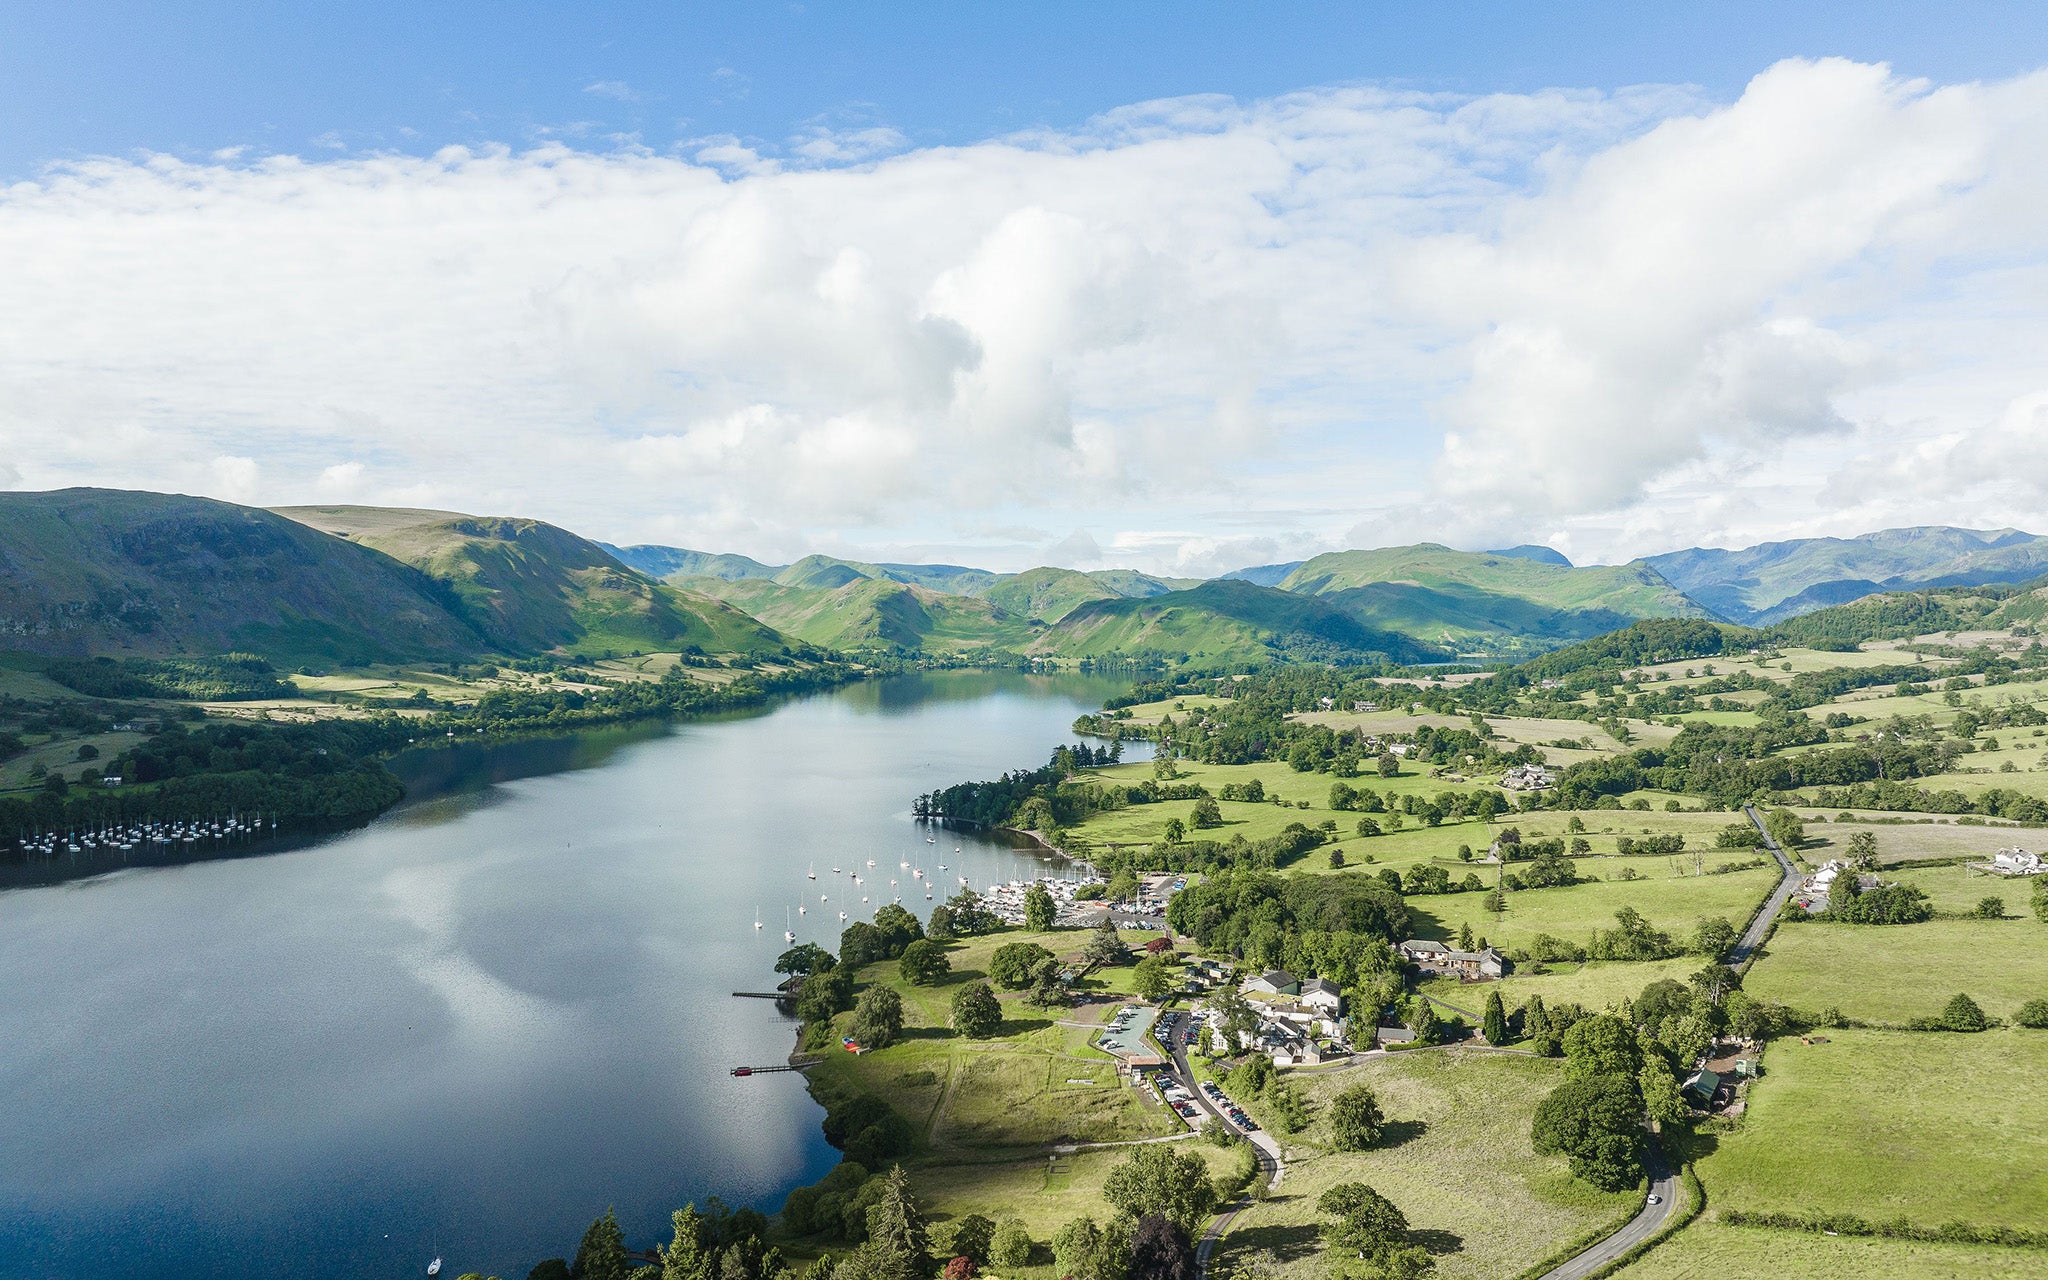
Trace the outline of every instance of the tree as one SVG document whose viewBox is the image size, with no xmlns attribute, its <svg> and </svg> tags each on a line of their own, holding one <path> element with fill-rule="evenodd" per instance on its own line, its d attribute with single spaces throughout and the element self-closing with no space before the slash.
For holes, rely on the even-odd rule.
<svg viewBox="0 0 2048 1280">
<path fill-rule="evenodd" d="M 840 963 L 854 970 L 889 957 L 888 941 L 875 925 L 857 920 L 842 931 L 839 953 Z"/>
<path fill-rule="evenodd" d="M 1561 1043 L 1567 1060 L 1565 1072 L 1568 1080 L 1607 1076 L 1633 1080 L 1641 1068 L 1640 1055 L 1633 1028 L 1614 1015 L 1602 1013 L 1579 1020 L 1564 1033 Z"/>
<path fill-rule="evenodd" d="M 1532 1123 L 1532 1147 L 1538 1155 L 1565 1155 L 1574 1175 L 1603 1190 L 1618 1191 L 1634 1187 L 1642 1175 L 1641 1105 L 1636 1078 L 1607 1075 L 1568 1079 L 1539 1104 Z"/>
<path fill-rule="evenodd" d="M 1375 1093 L 1366 1084 L 1355 1084 L 1344 1089 L 1333 1098 L 1329 1106 L 1329 1120 L 1333 1143 L 1342 1150 L 1367 1150 L 1382 1140 L 1385 1129 L 1385 1119 Z"/>
<path fill-rule="evenodd" d="M 1680 1084 L 1663 1055 L 1645 1053 L 1643 1066 L 1638 1078 L 1638 1085 L 1648 1117 L 1659 1126 L 1660 1133 L 1664 1126 L 1683 1122 L 1690 1114 L 1681 1094 Z"/>
<path fill-rule="evenodd" d="M 976 1264 L 968 1257 L 956 1255 L 946 1263 L 941 1273 L 945 1280 L 972 1280 L 976 1273 Z"/>
<path fill-rule="evenodd" d="M 1318 1199 L 1317 1211 L 1332 1219 L 1321 1228 L 1333 1249 L 1341 1249 L 1368 1263 L 1377 1276 L 1407 1279 L 1427 1274 L 1433 1264 L 1426 1251 L 1407 1244 L 1408 1225 L 1404 1214 L 1386 1198 L 1363 1183 L 1344 1183 L 1331 1187 Z"/>
<path fill-rule="evenodd" d="M 2031 908 L 2038 919 L 2048 924 L 2048 875 L 2036 880 L 2031 895 Z"/>
<path fill-rule="evenodd" d="M 1377 762 L 1377 772 L 1384 778 L 1393 778 L 1399 776 L 1400 770 L 1400 762 L 1398 757 L 1391 752 L 1387 752 L 1380 755 Z"/>
<path fill-rule="evenodd" d="M 1948 1002 L 1938 1020 L 1941 1027 L 1947 1030 L 1962 1032 L 1979 1032 L 1986 1029 L 1988 1021 L 1980 1007 L 1966 994 L 1958 993 Z"/>
<path fill-rule="evenodd" d="M 1332 847 L 1328 855 L 1328 866 L 1332 869 L 1342 869 L 1345 865 L 1345 857 L 1341 848 Z"/>
<path fill-rule="evenodd" d="M 628 1260 L 622 1233 L 613 1210 L 609 1209 L 585 1231 L 569 1270 L 572 1280 L 625 1280 L 628 1270 Z"/>
<path fill-rule="evenodd" d="M 881 1177 L 882 1190 L 877 1202 L 868 1212 L 868 1240 L 862 1249 L 871 1251 L 882 1275 L 889 1280 L 910 1280 L 931 1275 L 933 1268 L 924 1216 L 910 1193 L 907 1176 L 899 1164 Z"/>
<path fill-rule="evenodd" d="M 1021 990 L 1031 985 L 1038 966 L 1045 960 L 1054 958 L 1052 953 L 1044 947 L 1031 942 L 1011 942 L 997 948 L 989 963 L 989 976 L 998 987 L 1007 990 Z"/>
<path fill-rule="evenodd" d="M 1698 920 L 1691 948 L 1698 955 L 1717 962 L 1723 959 L 1739 937 L 1734 925 L 1722 916 Z"/>
<path fill-rule="evenodd" d="M 1801 847 L 1805 841 L 1803 823 L 1793 811 L 1779 806 L 1766 816 L 1765 827 L 1772 837 L 1783 848 L 1789 851 Z"/>
<path fill-rule="evenodd" d="M 1427 997 L 1417 996 L 1412 1002 L 1411 1025 L 1415 1035 L 1415 1043 L 1426 1046 L 1441 1043 L 1443 1030 L 1432 1003 Z"/>
<path fill-rule="evenodd" d="M 1975 910 L 1977 916 L 1988 919 L 2002 919 L 2005 914 L 2005 903 L 2003 897 L 1993 896 L 1988 896 L 1979 900 Z"/>
<path fill-rule="evenodd" d="M 1132 1236 L 1132 1251 L 1128 1274 L 1130 1280 L 1195 1280 L 1197 1272 L 1195 1255 L 1186 1230 L 1167 1216 L 1155 1213 L 1144 1216 L 1136 1223 Z"/>
<path fill-rule="evenodd" d="M 1129 948 L 1119 936 L 1111 919 L 1106 916 L 1093 931 L 1083 953 L 1083 957 L 1086 962 L 1099 966 L 1119 966 L 1129 961 Z"/>
<path fill-rule="evenodd" d="M 1234 1053 L 1246 1036 L 1256 1032 L 1261 1019 L 1236 988 L 1225 983 L 1209 1000 L 1213 1027 L 1222 1034 Z"/>
<path fill-rule="evenodd" d="M 1093 1219 L 1085 1216 L 1070 1220 L 1061 1226 L 1053 1237 L 1052 1246 L 1058 1275 L 1079 1279 L 1088 1276 L 1088 1267 L 1100 1240 L 1102 1233 Z"/>
<path fill-rule="evenodd" d="M 1137 965 L 1133 974 L 1134 989 L 1139 996 L 1148 1001 L 1156 1003 L 1164 999 L 1178 985 L 1169 965 L 1162 956 L 1149 956 Z"/>
<path fill-rule="evenodd" d="M 1474 949 L 1474 934 L 1469 922 L 1462 925 L 1458 939 L 1458 950 L 1469 953 Z"/>
<path fill-rule="evenodd" d="M 1197 829 L 1207 829 L 1220 827 L 1223 822 L 1219 807 L 1214 799 L 1204 796 L 1196 801 L 1190 816 L 1190 824 Z"/>
<path fill-rule="evenodd" d="M 1013 1268 L 1028 1265 L 1033 1246 L 1033 1242 L 1023 1221 L 1013 1217 L 1005 1220 L 994 1233 L 987 1254 L 989 1262 L 998 1266 Z"/>
<path fill-rule="evenodd" d="M 950 912 L 950 923 L 956 936 L 968 937 L 987 933 L 1001 926 L 1001 920 L 986 905 L 982 897 L 970 888 L 962 888 L 946 904 Z"/>
<path fill-rule="evenodd" d="M 953 1254 L 967 1258 L 977 1265 L 986 1264 L 990 1259 L 990 1246 L 995 1234 L 995 1223 L 983 1215 L 969 1213 L 956 1222 L 948 1248 Z"/>
<path fill-rule="evenodd" d="M 1105 1182 L 1103 1193 L 1106 1200 L 1120 1211 L 1138 1219 L 1150 1214 L 1163 1214 L 1191 1233 L 1198 1229 L 1215 1205 L 1215 1191 L 1202 1156 L 1191 1153 L 1182 1155 L 1165 1146 L 1150 1145 L 1133 1148 L 1124 1161 L 1112 1169 Z"/>
<path fill-rule="evenodd" d="M 1489 992 L 1482 1019 L 1482 1033 L 1488 1044 L 1496 1046 L 1505 1044 L 1509 1038 L 1507 1017 L 1499 991 L 1495 989 Z"/>
<path fill-rule="evenodd" d="M 1168 844 L 1180 844 L 1185 840 L 1187 829 L 1186 825 L 1180 818 L 1169 818 L 1164 824 L 1162 835 L 1164 842 Z"/>
<path fill-rule="evenodd" d="M 848 1035 L 864 1048 L 873 1049 L 885 1048 L 900 1036 L 903 1025 L 903 1012 L 901 998 L 893 989 L 878 985 L 870 987 L 862 993 L 855 1008 Z"/>
<path fill-rule="evenodd" d="M 567 1259 L 551 1258 L 542 1261 L 529 1270 L 526 1280 L 571 1280 Z"/>
<path fill-rule="evenodd" d="M 950 973 L 950 962 L 942 947 L 927 939 L 919 939 L 906 947 L 899 961 L 899 969 L 905 981 L 918 986 L 936 985 Z"/>
<path fill-rule="evenodd" d="M 1875 833 L 1868 830 L 1859 830 L 1851 835 L 1847 843 L 1847 860 L 1852 869 L 1859 871 L 1875 871 L 1878 852 L 1878 845 Z"/>
<path fill-rule="evenodd" d="M 1002 1020 L 1001 1004 L 987 983 L 976 982 L 963 987 L 954 995 L 951 1006 L 951 1021 L 953 1028 L 958 1034 L 974 1039 L 987 1038 L 997 1033 Z"/>
<path fill-rule="evenodd" d="M 1051 929 L 1056 918 L 1057 910 L 1056 905 L 1049 891 L 1041 884 L 1034 884 L 1026 890 L 1024 897 L 1024 915 L 1027 928 L 1041 932 Z"/>
<path fill-rule="evenodd" d="M 2032 999 L 2022 1005 L 2015 1014 L 2013 1020 L 2019 1026 L 2032 1029 L 2048 1029 L 2048 999 Z"/>
<path fill-rule="evenodd" d="M 829 1022 L 833 1016 L 851 1006 L 853 987 L 853 969 L 849 966 L 840 966 L 829 970 L 813 973 L 806 977 L 799 991 L 796 1006 L 797 1015 L 805 1024 L 821 1024 Z"/>
<path fill-rule="evenodd" d="M 835 967 L 837 960 L 830 952 L 814 943 L 803 943 L 784 952 L 775 963 L 774 971 L 786 975 L 807 975 L 827 971 Z"/>
<path fill-rule="evenodd" d="M 672 1241 L 662 1250 L 661 1280 L 708 1280 L 713 1254 L 709 1225 L 691 1204 L 672 1213 Z"/>
<path fill-rule="evenodd" d="M 890 903 L 881 907 L 874 916 L 874 926 L 883 939 L 886 950 L 883 958 L 899 957 L 903 950 L 912 943 L 925 937 L 923 927 L 914 915 L 898 903 Z"/>
<path fill-rule="evenodd" d="M 928 938 L 941 941 L 950 940 L 957 936 L 951 908 L 942 902 L 934 907 L 926 924 L 926 934 Z"/>
<path fill-rule="evenodd" d="M 1524 1008 L 1523 1021 L 1523 1034 L 1532 1052 L 1545 1057 L 1555 1057 L 1560 1051 L 1561 1045 L 1560 1036 L 1554 1031 L 1540 994 L 1532 994 Z"/>
<path fill-rule="evenodd" d="M 1031 987 L 1025 998 L 1026 1002 L 1035 1008 L 1052 1009 L 1067 1007 L 1072 1003 L 1072 996 L 1065 984 L 1060 980 L 1057 960 L 1049 960 L 1041 963 L 1034 974 Z"/>
</svg>

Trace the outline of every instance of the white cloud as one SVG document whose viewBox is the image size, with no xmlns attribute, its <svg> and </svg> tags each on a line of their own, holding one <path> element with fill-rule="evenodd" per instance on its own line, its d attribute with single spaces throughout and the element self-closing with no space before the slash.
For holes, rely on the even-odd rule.
<svg viewBox="0 0 2048 1280">
<path fill-rule="evenodd" d="M 1469 97 L 1343 86 L 1246 104 L 1213 97 L 1137 104 L 1073 130 L 920 151 L 885 126 L 814 124 L 777 159 L 741 138 L 700 138 L 688 154 L 451 148 L 435 155 L 90 159 L 0 192 L 0 435 L 17 481 L 197 487 L 220 495 L 313 494 L 533 513 L 612 539 L 698 539 L 773 556 L 814 545 L 977 546 L 983 528 L 1089 528 L 1108 562 L 1182 571 L 1296 557 L 1346 541 L 1552 542 L 1582 561 L 1803 524 L 1965 518 L 1984 510 L 2039 525 L 2038 334 L 2048 315 L 2048 76 L 1938 88 L 1855 64 L 1787 62 L 1727 104 L 1663 88 Z M 1002 544 L 1001 556 L 1045 555 L 1031 538 Z"/>
<path fill-rule="evenodd" d="M 642 95 L 626 82 L 619 80 L 599 80 L 584 86 L 583 93 L 629 103 L 636 103 L 642 101 Z"/>
</svg>

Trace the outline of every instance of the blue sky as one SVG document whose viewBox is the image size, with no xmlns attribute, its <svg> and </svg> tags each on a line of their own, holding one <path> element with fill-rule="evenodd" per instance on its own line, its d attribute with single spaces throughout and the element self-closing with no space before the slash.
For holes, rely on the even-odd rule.
<svg viewBox="0 0 2048 1280">
<path fill-rule="evenodd" d="M 164 487 L 259 504 L 353 500 L 539 516 L 612 541 L 662 541 L 786 561 L 813 549 L 879 559 L 1208 572 L 1350 545 L 1551 543 L 1581 561 L 1921 522 L 2048 528 L 2048 384 L 2036 337 L 2048 320 L 2048 7 L 2021 4 L 1572 6 L 1202 5 L 13 5 L 0 19 L 0 332 L 0 487 Z"/>
<path fill-rule="evenodd" d="M 1731 96 L 1760 69 L 1785 57 L 1829 55 L 1891 63 L 1900 74 L 1946 81 L 2006 77 L 2034 67 L 2048 48 L 2048 6 L 2029 3 L 1632 4 L 990 4 L 370 3 L 343 5 L 97 1 L 88 5 L 11 4 L 0 23 L 0 173 L 19 178 L 54 160 L 147 149 L 195 156 L 231 146 L 315 156 L 344 144 L 424 153 L 440 146 L 568 137 L 593 146 L 627 134 L 658 150 L 705 135 L 728 134 L 774 146 L 814 125 L 890 125 L 913 145 L 960 144 L 1040 124 L 1065 129 L 1109 109 L 1150 99 L 1212 93 L 1253 100 L 1321 84 L 1364 80 L 1473 93 L 1678 82 Z"/>
</svg>

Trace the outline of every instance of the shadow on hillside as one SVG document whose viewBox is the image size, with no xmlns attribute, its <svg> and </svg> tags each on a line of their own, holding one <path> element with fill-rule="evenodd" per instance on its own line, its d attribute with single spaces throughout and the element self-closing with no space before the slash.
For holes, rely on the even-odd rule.
<svg viewBox="0 0 2048 1280">
<path fill-rule="evenodd" d="M 1289 1262 L 1309 1257 L 1319 1251 L 1322 1244 L 1320 1231 L 1315 1225 L 1273 1225 L 1236 1229 L 1229 1237 L 1232 1252 L 1269 1253 L 1276 1261 Z"/>
<path fill-rule="evenodd" d="M 1416 1120 L 1393 1120 L 1383 1123 L 1381 1141 L 1375 1146 L 1374 1150 L 1390 1150 L 1419 1139 L 1428 1131 L 1427 1122 Z"/>
<path fill-rule="evenodd" d="M 1462 1252 L 1463 1240 L 1457 1233 L 1439 1229 L 1415 1229 L 1408 1233 L 1409 1241 L 1424 1248 L 1433 1256 L 1441 1256 Z"/>
</svg>

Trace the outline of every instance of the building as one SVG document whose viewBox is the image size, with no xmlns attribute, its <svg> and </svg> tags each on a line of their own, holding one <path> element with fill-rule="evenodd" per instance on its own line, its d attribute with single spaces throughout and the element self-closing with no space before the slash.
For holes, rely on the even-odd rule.
<svg viewBox="0 0 2048 1280">
<path fill-rule="evenodd" d="M 1525 764 L 1512 767 L 1503 775 L 1500 786 L 1509 790 L 1542 790 L 1555 786 L 1555 778 L 1547 768 L 1534 764 Z"/>
<path fill-rule="evenodd" d="M 1432 940 L 1412 939 L 1401 943 L 1397 949 L 1402 958 L 1412 963 L 1431 965 L 1441 963 L 1451 950 L 1446 944 Z"/>
<path fill-rule="evenodd" d="M 1342 1013 L 1342 997 L 1340 989 L 1333 982 L 1320 978 L 1313 978 L 1301 984 L 1299 998 L 1301 1004 L 1325 1011 L 1329 1017 L 1336 1017 Z"/>
<path fill-rule="evenodd" d="M 1489 980 L 1505 977 L 1512 965 L 1501 952 L 1490 946 L 1475 952 L 1459 951 L 1443 943 L 1422 939 L 1414 939 L 1401 943 L 1397 949 L 1404 959 L 1426 969 L 1471 980 Z"/>
<path fill-rule="evenodd" d="M 1295 996 L 1300 994 L 1300 985 L 1296 978 L 1285 970 L 1273 969 L 1264 972 L 1246 982 L 1241 990 L 1247 997 L 1258 996 L 1276 997 L 1281 996 Z"/>
<path fill-rule="evenodd" d="M 2048 864 L 2044 864 L 2042 855 L 2018 848 L 2001 849 L 1993 856 L 1992 868 L 2004 875 L 2038 875 L 2048 871 Z"/>
</svg>

